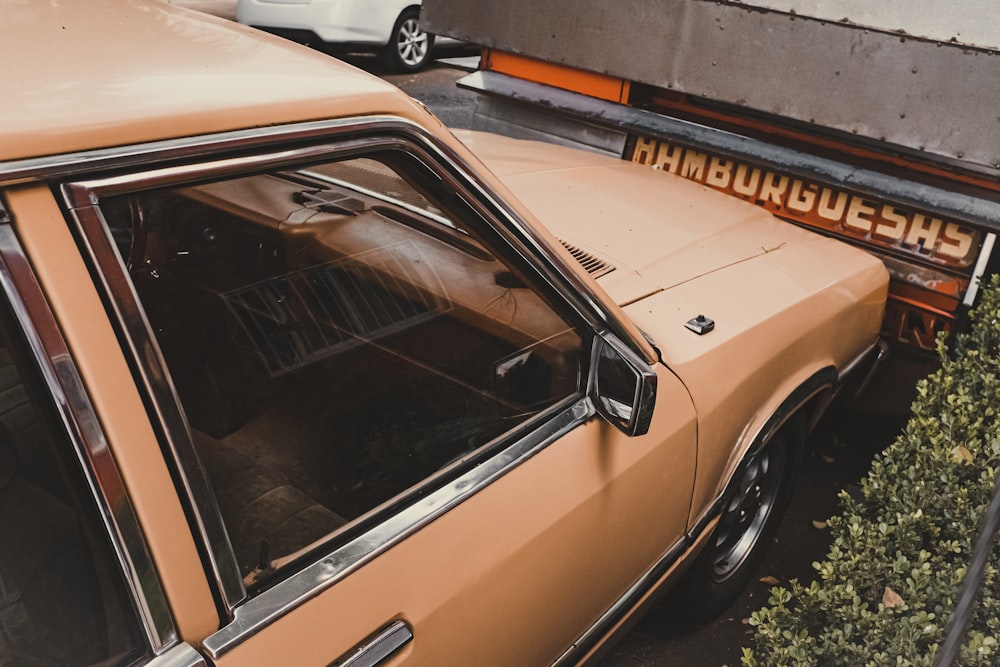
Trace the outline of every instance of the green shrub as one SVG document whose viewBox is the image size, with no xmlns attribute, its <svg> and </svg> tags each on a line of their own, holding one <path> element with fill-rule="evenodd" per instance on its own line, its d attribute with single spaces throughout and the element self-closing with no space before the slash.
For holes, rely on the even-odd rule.
<svg viewBox="0 0 1000 667">
<path fill-rule="evenodd" d="M 940 369 L 919 383 L 909 422 L 894 443 L 876 458 L 857 498 L 841 493 L 842 515 L 829 520 L 833 543 L 825 560 L 814 564 L 819 579 L 806 586 L 793 580 L 788 588 L 772 588 L 769 606 L 752 614 L 755 649 L 744 649 L 743 664 L 747 667 L 806 665 L 856 667 L 864 665 L 932 665 L 950 615 L 1000 469 L 1000 435 L 997 422 L 1000 409 L 1000 282 L 995 275 L 974 312 L 970 332 L 956 337 L 950 353 L 939 340 Z M 993 551 L 958 665 L 1000 666 L 1000 559 Z"/>
</svg>

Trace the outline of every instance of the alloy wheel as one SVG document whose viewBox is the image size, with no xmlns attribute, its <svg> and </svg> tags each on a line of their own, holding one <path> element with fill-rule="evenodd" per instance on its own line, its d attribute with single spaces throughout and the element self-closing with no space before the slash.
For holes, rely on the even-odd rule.
<svg viewBox="0 0 1000 667">
<path fill-rule="evenodd" d="M 422 30 L 416 18 L 408 18 L 401 23 L 397 33 L 396 46 L 401 62 L 410 67 L 416 67 L 420 65 L 427 59 L 429 47 L 428 33 Z"/>
<path fill-rule="evenodd" d="M 777 511 L 779 496 L 781 492 L 788 463 L 786 449 L 778 436 L 775 441 L 745 459 L 737 477 L 738 481 L 729 495 L 718 526 L 712 548 L 711 575 L 716 582 L 723 582 L 737 572 L 757 546 L 772 514 Z"/>
</svg>

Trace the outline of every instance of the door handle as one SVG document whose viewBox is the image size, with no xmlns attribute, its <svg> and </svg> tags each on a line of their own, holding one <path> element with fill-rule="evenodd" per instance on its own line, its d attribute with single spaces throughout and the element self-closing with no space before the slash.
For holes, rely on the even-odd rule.
<svg viewBox="0 0 1000 667">
<path fill-rule="evenodd" d="M 401 619 L 390 624 L 372 635 L 332 664 L 330 667 L 374 667 L 383 663 L 413 639 L 413 633 L 409 625 Z"/>
</svg>

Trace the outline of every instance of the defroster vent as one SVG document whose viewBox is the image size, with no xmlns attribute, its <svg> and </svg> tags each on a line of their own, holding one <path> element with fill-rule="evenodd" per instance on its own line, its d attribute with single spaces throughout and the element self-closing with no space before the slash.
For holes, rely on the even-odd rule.
<svg viewBox="0 0 1000 667">
<path fill-rule="evenodd" d="M 581 249 L 570 243 L 560 240 L 563 245 L 584 268 L 587 272 L 595 278 L 602 276 L 614 270 L 614 266 L 586 251 Z"/>
</svg>

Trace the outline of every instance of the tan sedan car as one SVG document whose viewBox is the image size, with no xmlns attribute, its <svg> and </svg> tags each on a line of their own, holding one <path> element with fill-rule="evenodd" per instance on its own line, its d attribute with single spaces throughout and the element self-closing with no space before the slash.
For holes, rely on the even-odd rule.
<svg viewBox="0 0 1000 667">
<path fill-rule="evenodd" d="M 591 660 L 662 589 L 681 575 L 693 614 L 723 610 L 751 575 L 778 521 L 808 429 L 852 370 L 864 367 L 876 348 L 888 277 L 873 258 L 686 181 L 669 181 L 637 164 L 471 132 L 456 136 L 395 88 L 327 57 L 243 27 L 156 3 L 128 0 L 90 3 L 4 2 L 0 200 L 0 664 L 569 666 Z"/>
</svg>

